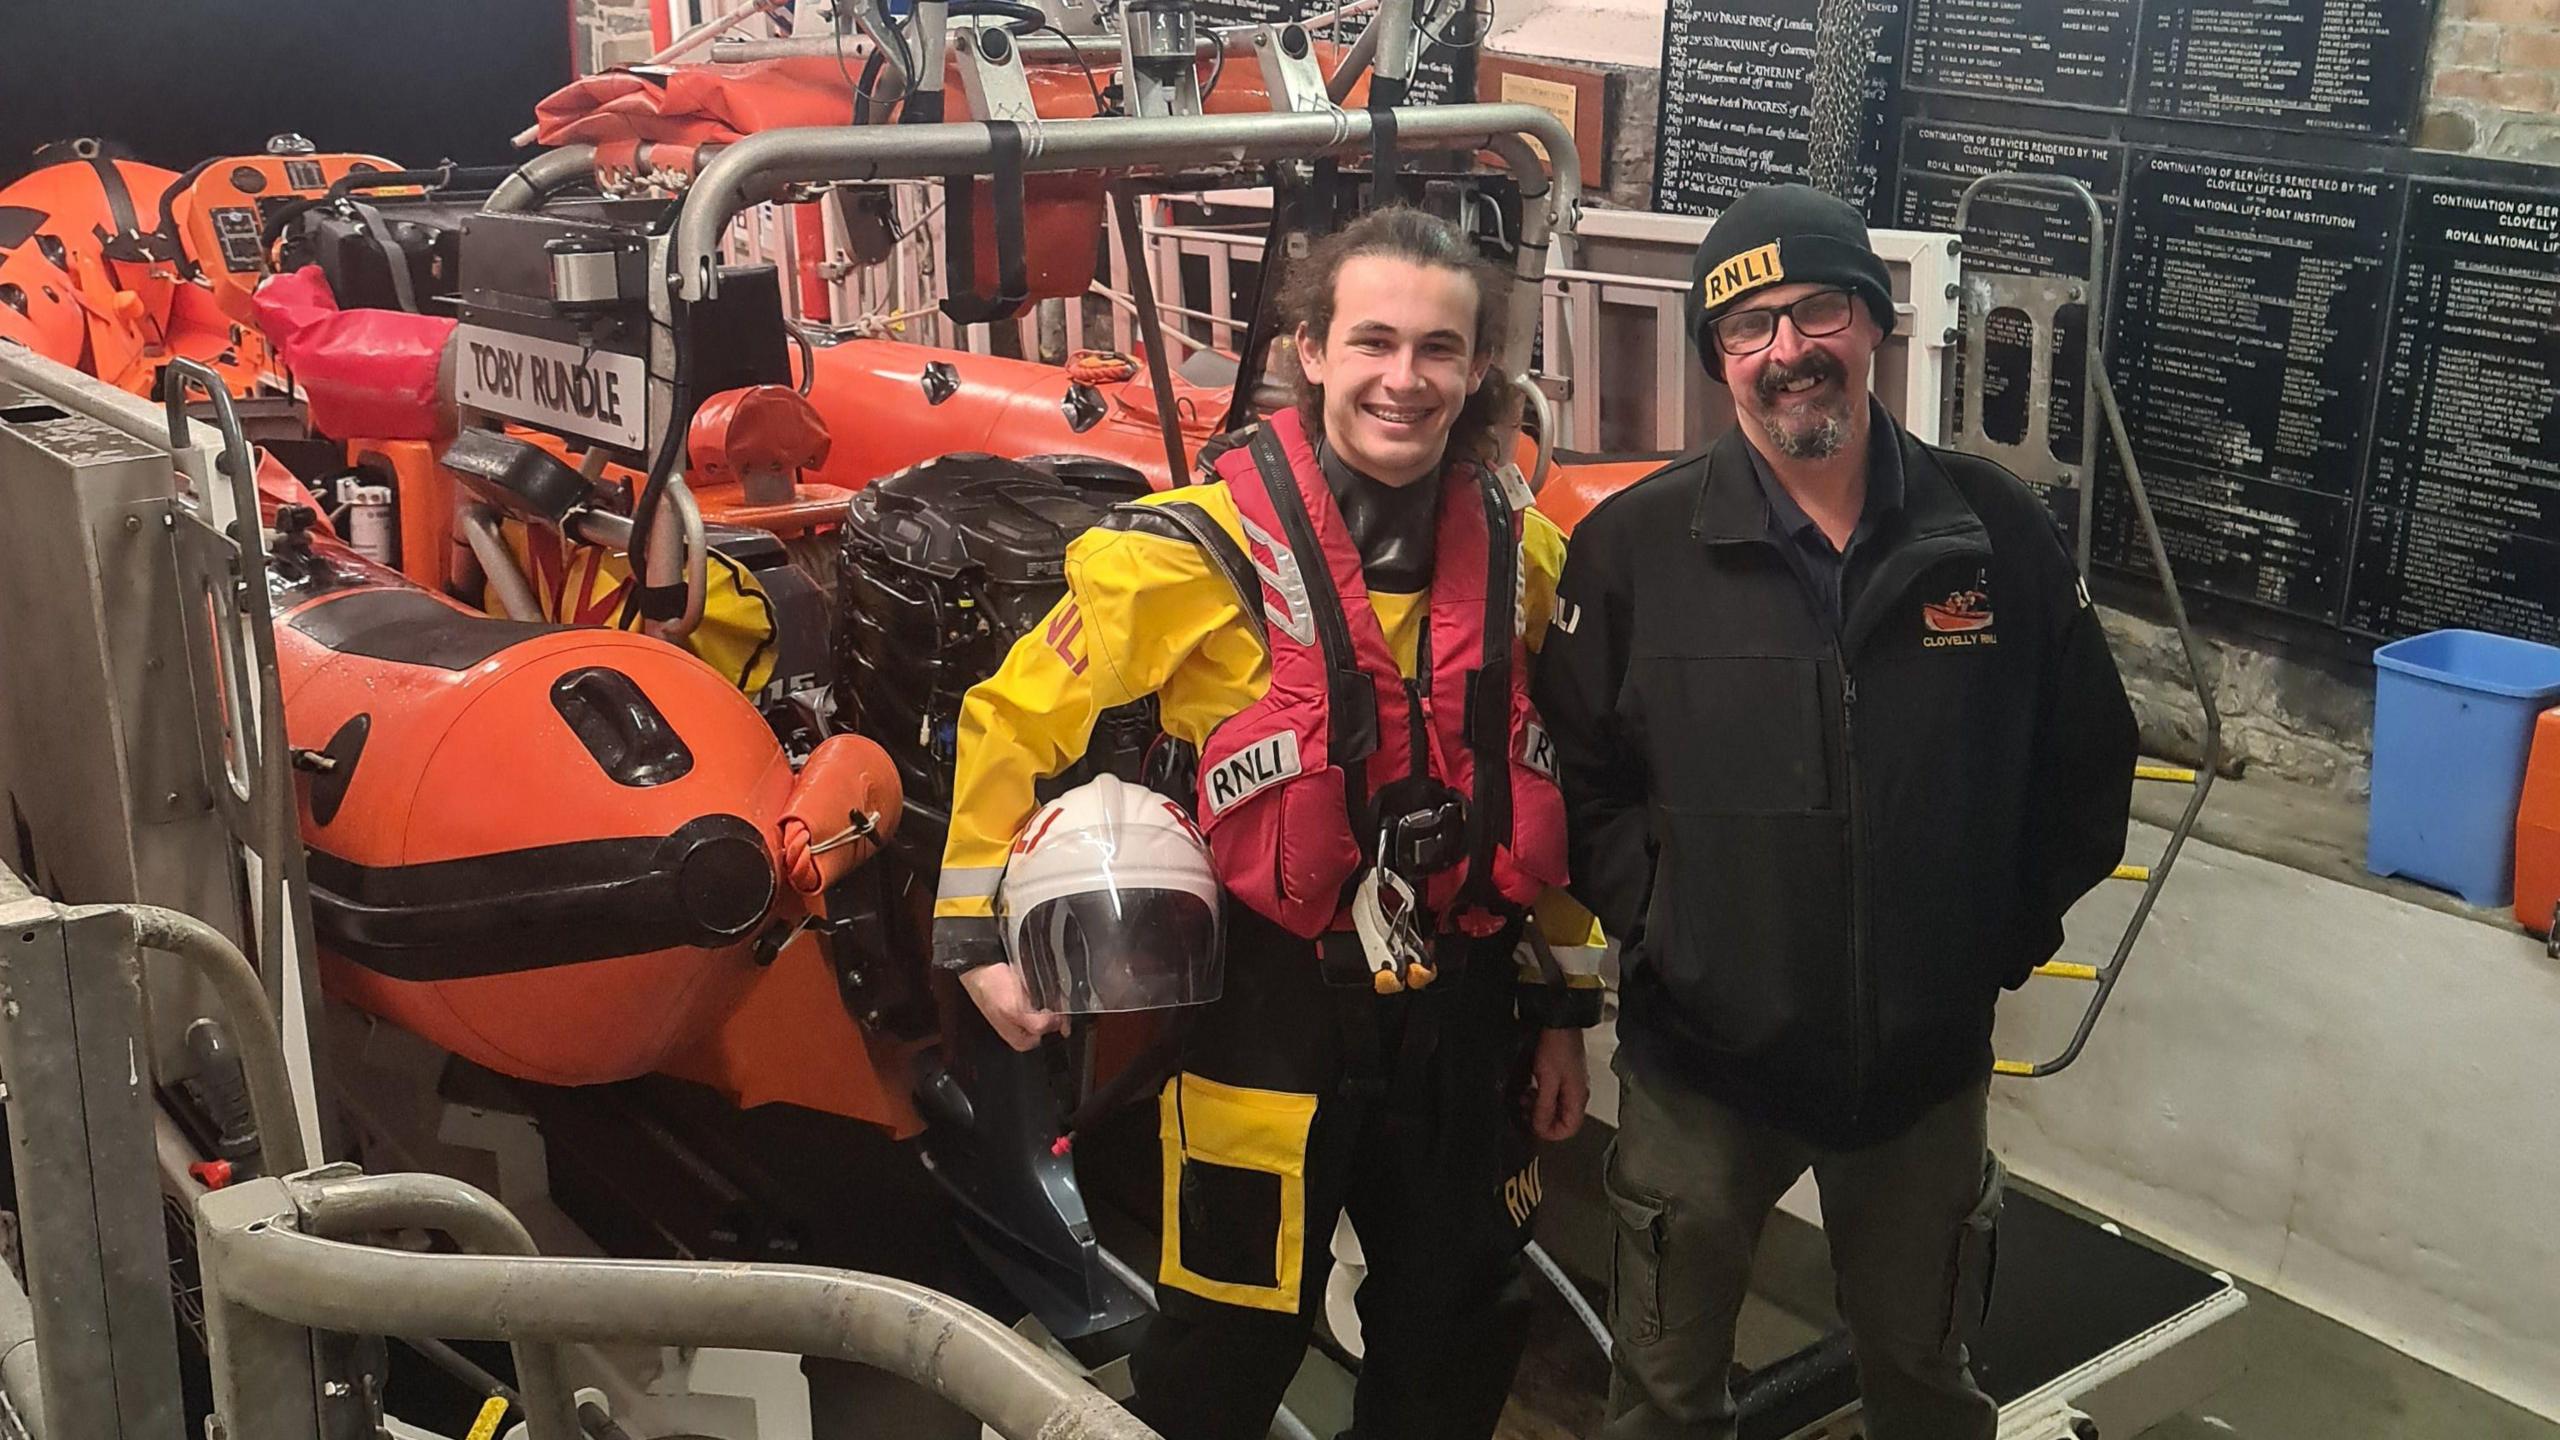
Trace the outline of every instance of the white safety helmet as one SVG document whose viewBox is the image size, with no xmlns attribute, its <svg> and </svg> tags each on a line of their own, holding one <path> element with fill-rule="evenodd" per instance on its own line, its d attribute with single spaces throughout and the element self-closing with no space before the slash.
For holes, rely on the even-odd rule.
<svg viewBox="0 0 2560 1440">
<path fill-rule="evenodd" d="M 997 898 L 1005 948 L 1032 1001 L 1042 1009 L 1071 1014 L 1097 1014 L 1203 1003 L 1219 998 L 1223 977 L 1221 895 L 1205 842 L 1189 816 L 1165 796 L 1106 775 L 1061 796 L 1035 812 L 1014 843 Z"/>
</svg>

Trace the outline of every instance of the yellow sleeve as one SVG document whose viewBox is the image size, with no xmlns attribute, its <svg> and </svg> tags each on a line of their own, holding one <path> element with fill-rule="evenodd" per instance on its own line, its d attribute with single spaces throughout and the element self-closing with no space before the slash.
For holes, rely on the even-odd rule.
<svg viewBox="0 0 2560 1440">
<path fill-rule="evenodd" d="M 1563 889 L 1552 889 L 1533 906 L 1533 915 L 1542 935 L 1552 947 L 1586 948 L 1603 946 L 1605 941 L 1596 917 Z"/>
<path fill-rule="evenodd" d="M 1066 554 L 1067 593 L 1043 620 L 1017 642 L 997 671 L 967 692 L 958 717 L 952 815 L 936 907 L 936 962 L 959 967 L 999 957 L 992 952 L 995 893 L 1011 841 L 1038 806 L 1035 786 L 1081 759 L 1099 713 L 1145 696 L 1162 694 L 1167 730 L 1195 741 L 1259 692 L 1252 682 L 1267 675 L 1267 662 L 1224 574 L 1190 542 L 1130 530 L 1098 528 L 1073 541 Z"/>
<path fill-rule="evenodd" d="M 1562 531 L 1544 514 L 1532 508 L 1523 512 L 1522 553 L 1522 605 L 1524 633 L 1528 647 L 1534 652 L 1540 648 L 1553 615 L 1557 583 L 1564 564 L 1567 541 Z"/>
</svg>

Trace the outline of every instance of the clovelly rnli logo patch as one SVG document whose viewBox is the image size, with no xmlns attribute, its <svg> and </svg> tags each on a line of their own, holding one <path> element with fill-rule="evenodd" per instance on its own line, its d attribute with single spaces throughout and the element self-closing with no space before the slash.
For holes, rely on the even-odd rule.
<svg viewBox="0 0 2560 1440">
<path fill-rule="evenodd" d="M 1212 816 L 1218 816 L 1257 792 L 1302 773 L 1297 734 L 1283 730 L 1238 751 L 1208 770 L 1204 791 Z"/>
<path fill-rule="evenodd" d="M 1996 644 L 1998 639 L 1993 632 L 1994 615 L 1987 592 L 1987 575 L 1978 575 L 1974 587 L 1956 589 L 1939 601 L 1924 603 L 1921 609 L 1923 647 L 1934 648 Z"/>
<path fill-rule="evenodd" d="M 1783 280 L 1784 274 L 1778 243 L 1772 242 L 1728 259 L 1707 272 L 1701 279 L 1703 308 L 1712 309 L 1742 294 Z"/>
<path fill-rule="evenodd" d="M 1539 725 L 1532 722 L 1523 725 L 1521 759 L 1523 764 L 1550 781 L 1557 780 L 1557 771 L 1552 737 Z"/>
</svg>

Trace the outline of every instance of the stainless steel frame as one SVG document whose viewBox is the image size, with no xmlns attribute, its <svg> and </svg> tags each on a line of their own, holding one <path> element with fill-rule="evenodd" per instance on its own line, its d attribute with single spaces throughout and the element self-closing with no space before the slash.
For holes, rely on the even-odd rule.
<svg viewBox="0 0 2560 1440">
<path fill-rule="evenodd" d="M 0 577 L 0 811 L 8 853 L 32 886 L 68 904 L 147 900 L 218 918 L 240 940 L 247 889 L 236 863 L 222 863 L 228 835 L 202 774 L 195 724 L 196 704 L 171 533 L 172 461 L 158 415 L 146 403 L 10 347 L 0 347 L 0 477 L 5 477 L 10 541 Z M 193 983 L 152 978 L 147 987 L 150 1009 L 181 1018 L 200 1013 L 203 997 Z M 173 1024 L 145 1062 L 164 1079 L 191 1069 Z M 101 414 L 88 387 L 113 395 L 119 407 Z M 73 385 L 50 389 L 33 383 L 40 368 Z"/>
<path fill-rule="evenodd" d="M 152 1086 L 136 1050 L 145 1014 L 132 920 L 113 906 L 66 909 L 32 893 L 12 870 L 0 864 L 0 1049 L 29 1303 L 42 1397 L 39 1422 L 54 1440 L 167 1440 L 181 1431 L 174 1319 L 154 1144 Z"/>
<path fill-rule="evenodd" d="M 1961 192 L 1953 224 L 1960 237 L 1984 193 L 2007 189 L 2077 200 L 2085 207 L 2090 236 L 2088 269 L 2080 276 L 2001 273 L 1969 268 L 1963 278 L 1963 357 L 1967 381 L 1954 430 L 1956 448 L 1993 459 L 2033 485 L 2077 488 L 2076 558 L 2084 573 L 2088 567 L 2094 520 L 2098 428 L 2092 415 L 2082 415 L 2078 460 L 2066 460 L 2054 450 L 2054 353 L 2060 342 L 2059 314 L 2070 305 L 2085 307 L 2083 375 L 2094 375 L 2103 368 L 2100 345 L 2106 266 L 2106 227 L 2095 197 L 2082 185 L 2047 176 L 2001 173 L 1978 177 Z M 1986 429 L 1988 321 L 2001 312 L 2014 312 L 2028 321 L 2030 365 L 2025 431 L 2015 443 L 1994 438 Z"/>
<path fill-rule="evenodd" d="M 0 347 L 0 470 L 12 490 L 12 534 L 0 580 L 0 649 L 13 674 L 44 679 L 0 688 L 0 785 L 34 856 L 30 881 L 62 901 L 157 905 L 199 920 L 227 943 L 251 942 L 297 1098 L 269 1135 L 296 1132 L 298 1154 L 316 1150 L 323 1136 L 308 1035 L 317 988 L 275 663 L 253 459 L 227 398 L 216 400 L 217 428 L 186 418 L 182 386 L 210 381 L 202 366 L 173 360 L 171 398 L 158 406 L 14 347 Z M 150 1077 L 166 1085 L 189 1071 L 182 1031 L 211 1001 L 200 981 L 161 966 L 144 973 L 150 1022 L 136 1027 Z"/>
<path fill-rule="evenodd" d="M 280 1041 L 257 973 L 229 938 L 188 916 L 150 906 L 61 906 L 32 892 L 7 865 L 0 865 L 0 1051 L 28 1288 L 25 1330 L 0 1368 L 0 1386 L 34 1433 L 72 1439 L 162 1440 L 179 1426 L 174 1318 L 161 1209 L 160 1125 L 150 1075 L 137 1059 L 146 1023 L 140 950 L 159 950 L 185 961 L 206 981 L 237 1048 L 270 1164 L 297 1169 L 305 1163 Z M 31 1352 L 40 1385 L 21 1381 Z"/>
</svg>

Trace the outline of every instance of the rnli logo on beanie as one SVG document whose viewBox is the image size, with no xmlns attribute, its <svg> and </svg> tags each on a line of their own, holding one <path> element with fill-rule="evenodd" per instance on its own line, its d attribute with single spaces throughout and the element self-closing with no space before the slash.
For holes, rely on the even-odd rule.
<svg viewBox="0 0 2560 1440">
<path fill-rule="evenodd" d="M 1778 241 L 1767 244 L 1731 257 L 1707 272 L 1702 278 L 1701 307 L 1711 310 L 1736 297 L 1755 289 L 1782 281 L 1784 274 Z"/>
</svg>

